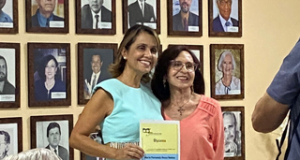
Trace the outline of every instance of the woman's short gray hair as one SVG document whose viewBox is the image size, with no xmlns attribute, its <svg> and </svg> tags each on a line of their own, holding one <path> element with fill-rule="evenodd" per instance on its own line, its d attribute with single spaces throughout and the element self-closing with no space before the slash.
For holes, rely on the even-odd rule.
<svg viewBox="0 0 300 160">
<path fill-rule="evenodd" d="M 37 149 L 32 149 L 27 151 L 21 152 L 20 153 L 16 155 L 12 155 L 5 158 L 2 160 L 63 160 L 52 151 L 48 149 L 44 148 L 35 148 Z"/>
<path fill-rule="evenodd" d="M 225 57 L 225 56 L 229 54 L 231 56 L 232 60 L 233 71 L 236 67 L 236 62 L 232 53 L 230 50 L 224 50 L 226 51 L 222 52 L 219 58 L 218 62 L 217 69 L 222 72 L 222 64 Z"/>
</svg>

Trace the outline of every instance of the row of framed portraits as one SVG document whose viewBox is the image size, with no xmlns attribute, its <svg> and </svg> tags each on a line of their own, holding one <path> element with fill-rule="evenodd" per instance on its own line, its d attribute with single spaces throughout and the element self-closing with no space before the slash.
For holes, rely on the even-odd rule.
<svg viewBox="0 0 300 160">
<path fill-rule="evenodd" d="M 161 31 L 161 23 L 160 19 L 161 15 L 161 11 L 160 0 L 125 0 L 121 1 L 113 0 L 99 0 L 95 1 L 83 0 L 76 0 L 76 34 L 97 34 L 112 35 L 116 34 L 116 3 L 122 3 L 122 20 L 117 20 L 123 23 L 123 33 L 136 24 L 146 25 L 156 30 L 159 35 Z M 37 33 L 69 33 L 69 0 L 49 0 L 46 4 L 41 1 L 30 0 L 26 0 L 26 31 Z M 203 22 L 202 0 L 191 0 L 187 1 L 175 0 L 168 0 L 167 5 L 168 35 L 173 36 L 202 36 Z M 242 37 L 242 0 L 210 0 L 208 12 L 209 18 L 209 36 L 216 37 Z M 0 14 L 5 14 L 6 18 L 0 20 L 0 33 L 18 33 L 18 0 L 5 1 L 2 7 L 3 12 L 0 12 Z"/>
<path fill-rule="evenodd" d="M 56 146 L 58 145 L 59 150 L 58 155 L 64 160 L 73 160 L 74 154 L 74 149 L 69 146 L 69 137 L 73 128 L 73 115 L 70 114 L 66 115 L 59 115 L 37 116 L 30 116 L 30 137 L 31 148 L 48 148 L 49 150 L 49 145 Z M 224 128 L 224 135 L 225 149 L 224 154 L 225 160 L 241 160 L 245 159 L 245 138 L 244 107 L 222 107 L 223 118 Z M 6 149 L 4 152 L 8 155 L 13 155 L 18 153 L 22 151 L 23 146 L 22 129 L 22 117 L 15 117 L 13 118 L 0 118 L 0 137 L 3 136 L 0 140 L 3 140 L 9 138 L 11 142 L 1 142 L 1 145 L 7 145 Z M 81 153 L 81 160 L 95 160 L 99 157 L 92 157 Z M 97 138 L 101 139 L 101 137 L 93 136 L 95 134 L 91 134 L 91 138 L 98 142 Z M 4 153 L 0 153 L 2 155 Z"/>
<path fill-rule="evenodd" d="M 28 85 L 29 107 L 52 106 L 71 106 L 71 91 L 70 44 L 66 43 L 28 43 L 27 49 L 28 57 L 27 63 L 28 65 Z M 211 97 L 219 100 L 244 99 L 244 44 L 210 44 L 210 68 L 211 90 Z M 78 53 L 77 57 L 78 63 L 78 69 L 76 73 L 78 73 L 78 104 L 83 105 L 87 103 L 92 94 L 92 90 L 96 84 L 111 77 L 111 75 L 108 70 L 110 64 L 112 64 L 116 55 L 118 44 L 108 43 L 77 43 Z M 0 86 L 0 108 L 20 108 L 20 44 L 16 43 L 0 43 L 0 83 L 5 84 Z M 200 69 L 203 75 L 204 68 L 209 66 L 203 64 L 203 58 L 204 54 L 202 45 L 185 45 L 196 55 L 201 63 Z M 162 53 L 161 45 L 158 55 Z"/>
</svg>

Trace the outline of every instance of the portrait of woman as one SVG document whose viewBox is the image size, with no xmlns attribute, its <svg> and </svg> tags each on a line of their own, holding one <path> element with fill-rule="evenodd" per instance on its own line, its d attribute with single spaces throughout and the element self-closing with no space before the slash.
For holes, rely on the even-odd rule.
<svg viewBox="0 0 300 160">
<path fill-rule="evenodd" d="M 39 79 L 35 81 L 34 86 L 35 92 L 35 100 L 38 101 L 49 101 L 55 99 L 62 99 L 66 98 L 66 87 L 65 83 L 61 80 L 60 75 L 60 70 L 58 66 L 58 63 L 56 59 L 53 55 L 49 54 L 49 55 L 44 56 L 41 61 L 38 71 L 38 73 Z"/>
<path fill-rule="evenodd" d="M 151 87 L 154 94 L 162 103 L 162 113 L 165 120 L 171 120 L 180 121 L 180 160 L 219 160 L 223 159 L 224 151 L 224 138 L 223 121 L 220 104 L 214 99 L 204 95 L 205 88 L 203 76 L 199 68 L 200 63 L 197 57 L 185 46 L 173 46 L 165 50 L 159 57 L 151 83 Z"/>
<path fill-rule="evenodd" d="M 222 72 L 222 77 L 216 82 L 215 89 L 215 95 L 237 95 L 241 94 L 241 82 L 239 78 L 234 75 L 234 72 L 237 67 L 235 58 L 230 50 L 226 50 L 221 53 L 221 54 L 218 61 L 217 62 L 217 66 L 216 66 L 218 71 Z"/>
</svg>

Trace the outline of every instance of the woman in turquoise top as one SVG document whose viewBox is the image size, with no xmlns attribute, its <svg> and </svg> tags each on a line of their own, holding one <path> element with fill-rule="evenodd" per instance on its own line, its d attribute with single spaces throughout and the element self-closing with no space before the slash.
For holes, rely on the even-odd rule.
<svg viewBox="0 0 300 160">
<path fill-rule="evenodd" d="M 156 63 L 157 59 L 156 55 L 160 44 L 160 41 L 155 31 L 148 27 L 140 25 L 136 25 L 129 29 L 126 33 L 117 52 L 115 62 L 110 67 L 110 72 L 114 78 L 103 81 L 94 87 L 93 93 L 92 97 L 85 107 L 81 115 L 72 132 L 70 139 L 70 146 L 77 149 L 86 154 L 97 157 L 104 157 L 108 159 L 139 159 L 143 157 L 144 153 L 143 149 L 138 146 L 139 140 L 139 122 L 144 119 L 157 120 L 163 120 L 160 109 L 161 105 L 159 101 L 148 88 L 143 85 L 142 82 L 146 83 L 150 81 L 149 74 Z M 90 139 L 89 135 L 99 123 L 101 127 L 104 144 L 100 144 Z"/>
</svg>

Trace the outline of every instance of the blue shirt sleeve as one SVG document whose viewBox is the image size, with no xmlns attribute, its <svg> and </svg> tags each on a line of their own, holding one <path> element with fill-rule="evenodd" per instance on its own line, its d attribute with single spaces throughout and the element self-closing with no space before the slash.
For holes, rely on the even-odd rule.
<svg viewBox="0 0 300 160">
<path fill-rule="evenodd" d="M 294 47 L 290 53 L 285 57 L 279 71 L 278 72 L 270 85 L 267 90 L 267 93 L 276 101 L 283 104 L 290 105 L 294 104 L 299 94 L 300 88 L 300 40 L 299 40 Z"/>
</svg>

